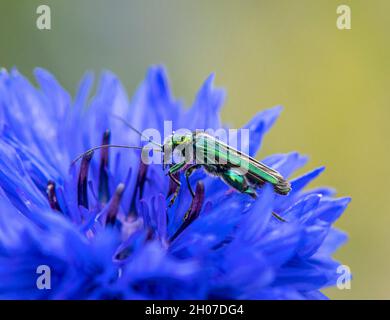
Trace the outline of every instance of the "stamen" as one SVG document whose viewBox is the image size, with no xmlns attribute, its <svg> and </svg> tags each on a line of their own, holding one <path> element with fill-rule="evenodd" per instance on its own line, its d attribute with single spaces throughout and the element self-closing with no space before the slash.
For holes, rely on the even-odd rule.
<svg viewBox="0 0 390 320">
<path fill-rule="evenodd" d="M 202 182 L 198 182 L 196 187 L 195 196 L 193 199 L 189 212 L 187 217 L 184 218 L 187 220 L 191 220 L 191 222 L 196 219 L 199 215 L 203 205 L 204 199 L 205 194 L 204 185 Z"/>
<path fill-rule="evenodd" d="M 107 210 L 106 225 L 114 226 L 113 225 L 115 224 L 120 202 L 125 188 L 125 186 L 123 183 L 119 184 L 109 204 L 108 211 Z"/>
<path fill-rule="evenodd" d="M 82 161 L 80 167 L 78 182 L 78 205 L 84 206 L 84 207 L 88 209 L 88 174 L 90 162 L 92 158 L 93 154 L 93 152 L 89 153 L 87 153 L 82 159 Z"/>
<path fill-rule="evenodd" d="M 154 233 L 152 229 L 151 228 L 147 228 L 146 233 L 147 233 L 146 240 L 147 241 L 153 240 L 154 238 Z"/>
<path fill-rule="evenodd" d="M 180 233 L 190 225 L 193 221 L 197 219 L 201 211 L 204 201 L 205 192 L 204 185 L 202 181 L 199 181 L 197 184 L 195 193 L 195 197 L 194 197 L 192 202 L 190 208 L 185 215 L 184 220 L 182 224 L 172 237 L 171 237 L 169 241 L 171 242 L 175 240 Z"/>
<path fill-rule="evenodd" d="M 137 181 L 137 185 L 139 189 L 139 198 L 143 198 L 144 187 L 146 180 L 148 165 L 144 163 L 141 161 L 138 174 Z"/>
<path fill-rule="evenodd" d="M 46 189 L 48 200 L 49 203 L 51 208 L 54 210 L 62 212 L 57 199 L 55 188 L 55 182 L 50 180 L 49 180 L 47 184 L 47 189 Z"/>
<path fill-rule="evenodd" d="M 132 216 L 137 216 L 138 213 L 136 207 L 136 201 L 137 199 L 141 199 L 143 198 L 144 188 L 146 180 L 148 165 L 142 162 L 141 160 L 140 164 L 137 179 L 137 189 L 135 193 L 133 194 L 130 209 L 129 215 Z"/>
<path fill-rule="evenodd" d="M 108 171 L 109 152 L 109 148 L 103 148 L 102 150 L 101 148 L 101 153 L 99 171 L 99 186 L 98 184 L 99 199 L 103 204 L 107 203 L 107 202 L 110 197 L 109 193 L 108 176 L 107 169 Z M 111 134 L 110 130 L 106 130 L 103 135 L 102 141 L 102 145 L 109 145 L 110 143 Z"/>
</svg>

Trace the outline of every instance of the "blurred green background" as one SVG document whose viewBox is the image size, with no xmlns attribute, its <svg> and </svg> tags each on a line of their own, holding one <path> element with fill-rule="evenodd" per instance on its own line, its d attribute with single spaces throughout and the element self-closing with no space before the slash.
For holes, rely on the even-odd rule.
<svg viewBox="0 0 390 320">
<path fill-rule="evenodd" d="M 39 66 L 49 69 L 70 92 L 74 93 L 79 79 L 86 70 L 109 69 L 118 74 L 130 95 L 143 78 L 147 67 L 152 64 L 163 63 L 168 69 L 175 94 L 182 97 L 189 104 L 200 85 L 210 72 L 216 71 L 216 85 L 227 88 L 228 98 L 223 113 L 224 120 L 235 126 L 241 126 L 259 110 L 279 104 L 285 107 L 282 116 L 266 139 L 260 157 L 273 153 L 297 150 L 311 157 L 306 170 L 325 164 L 327 169 L 315 185 L 330 185 L 336 187 L 341 196 L 350 195 L 353 199 L 349 209 L 336 225 L 349 233 L 351 241 L 338 252 L 336 257 L 349 266 L 354 274 L 351 290 L 330 289 L 325 292 L 333 298 L 390 299 L 390 248 L 388 186 L 390 151 L 389 147 L 390 91 L 390 45 L 388 32 L 390 28 L 390 0 L 297 0 L 241 1 L 237 0 L 183 1 L 57 0 L 20 0 L 16 1 L 0 0 L 0 64 L 7 68 L 15 66 L 31 77 L 33 68 Z M 41 4 L 48 4 L 52 12 L 52 31 L 41 31 L 36 28 L 36 7 Z M 352 30 L 338 30 L 336 26 L 336 7 L 341 4 L 349 4 L 352 11 Z"/>
</svg>

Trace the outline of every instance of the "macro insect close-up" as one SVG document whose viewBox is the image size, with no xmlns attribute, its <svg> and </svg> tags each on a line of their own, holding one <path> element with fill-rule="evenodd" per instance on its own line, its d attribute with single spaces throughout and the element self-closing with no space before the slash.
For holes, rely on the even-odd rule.
<svg viewBox="0 0 390 320">
<path fill-rule="evenodd" d="M 256 188 L 260 188 L 267 182 L 273 185 L 275 192 L 282 195 L 287 195 L 291 189 L 290 183 L 281 176 L 280 173 L 246 154 L 230 146 L 210 135 L 203 132 L 192 132 L 184 134 L 179 134 L 173 133 L 166 138 L 163 144 L 157 143 L 147 137 L 120 117 L 116 117 L 125 123 L 125 125 L 134 131 L 151 144 L 152 150 L 159 151 L 164 154 L 162 163 L 163 167 L 168 167 L 167 174 L 171 180 L 170 192 L 166 197 L 172 196 L 169 205 L 170 208 L 174 203 L 177 197 L 181 187 L 181 183 L 177 176 L 181 173 L 184 173 L 187 186 L 191 194 L 192 198 L 196 197 L 190 182 L 190 178 L 193 172 L 198 169 L 203 168 L 211 175 L 218 176 L 229 186 L 233 189 L 241 193 L 247 194 L 254 198 L 257 198 Z M 132 146 L 104 145 L 92 148 L 76 158 L 72 163 L 73 164 L 82 157 L 90 157 L 91 152 L 100 149 L 105 149 L 111 147 L 129 149 L 138 149 L 143 150 L 143 147 Z M 178 153 L 181 158 L 177 163 L 172 163 L 173 155 Z M 286 221 L 273 211 L 272 215 L 281 221 Z M 155 149 L 156 145 L 159 149 Z"/>
<path fill-rule="evenodd" d="M 390 6 L 385 0 L 357 1 L 318 0 L 194 1 L 166 0 L 156 1 L 126 0 L 81 0 L 74 4 L 59 0 L 37 1 L 0 1 L 0 36 L 3 44 L 0 56 L 0 300 L 127 300 L 134 318 L 234 315 L 251 316 L 264 310 L 258 300 L 324 300 L 389 299 L 388 219 L 387 180 L 390 153 L 387 147 L 388 90 L 390 44 L 387 33 L 389 21 L 385 16 Z"/>
</svg>

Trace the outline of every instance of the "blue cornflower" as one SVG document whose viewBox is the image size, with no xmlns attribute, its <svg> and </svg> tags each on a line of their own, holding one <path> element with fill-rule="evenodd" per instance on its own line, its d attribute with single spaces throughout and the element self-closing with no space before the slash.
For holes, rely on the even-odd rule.
<svg viewBox="0 0 390 320">
<path fill-rule="evenodd" d="M 196 184 L 196 197 L 193 201 L 187 188 L 183 188 L 173 207 L 168 209 L 166 197 L 172 187 L 161 165 L 145 165 L 140 160 L 140 152 L 136 150 L 106 149 L 84 156 L 80 164 L 69 166 L 72 160 L 90 147 L 105 144 L 140 145 L 140 137 L 111 115 L 121 116 L 141 131 L 151 127 L 163 132 L 164 120 L 172 121 L 174 128 L 200 129 L 205 128 L 217 129 L 222 127 L 219 115 L 225 91 L 213 88 L 213 76 L 209 77 L 202 86 L 191 108 L 184 108 L 183 103 L 172 96 L 164 69 L 160 67 L 152 67 L 130 102 L 118 79 L 112 73 L 104 73 L 94 97 L 89 97 L 94 78 L 89 74 L 85 75 L 73 100 L 49 72 L 41 69 L 35 70 L 36 88 L 16 70 L 0 72 L 0 298 L 49 299 L 314 299 L 326 297 L 319 291 L 325 287 L 335 285 L 338 277 L 337 269 L 340 264 L 332 259 L 332 254 L 346 239 L 346 235 L 332 226 L 349 203 L 350 198 L 333 198 L 333 189 L 319 188 L 307 191 L 305 187 L 323 171 L 321 167 L 291 180 L 292 190 L 287 196 L 276 195 L 268 185 L 262 188 L 257 199 L 230 191 L 222 181 L 198 172 L 193 179 L 204 182 Z M 250 153 L 253 157 L 260 147 L 264 135 L 274 123 L 282 109 L 278 107 L 258 113 L 245 127 L 251 131 L 249 146 Z M 306 163 L 307 158 L 295 153 L 272 155 L 262 161 L 287 177 Z M 42 264 L 51 269 L 51 290 L 37 289 L 37 268 Z M 289 221 L 284 223 L 272 217 L 273 211 Z M 190 207 L 189 219 L 182 219 Z"/>
</svg>

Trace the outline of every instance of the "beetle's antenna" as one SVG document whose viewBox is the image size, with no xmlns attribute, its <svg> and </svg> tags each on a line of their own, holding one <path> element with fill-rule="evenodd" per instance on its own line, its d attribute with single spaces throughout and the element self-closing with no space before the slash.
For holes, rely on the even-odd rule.
<svg viewBox="0 0 390 320">
<path fill-rule="evenodd" d="M 116 148 L 135 149 L 140 150 L 147 149 L 161 152 L 161 149 L 153 149 L 145 147 L 135 146 L 117 145 L 107 144 L 109 145 L 104 145 L 93 147 L 86 151 L 81 154 L 71 162 L 71 166 L 75 164 L 75 163 L 86 155 L 93 152 L 94 151 L 99 149 L 110 148 Z"/>
<path fill-rule="evenodd" d="M 157 143 L 152 140 L 137 129 L 131 125 L 131 124 L 121 117 L 113 114 L 111 116 L 123 122 L 124 124 L 135 132 L 142 137 L 146 139 L 151 143 L 161 148 L 164 146 L 162 145 Z"/>
</svg>

